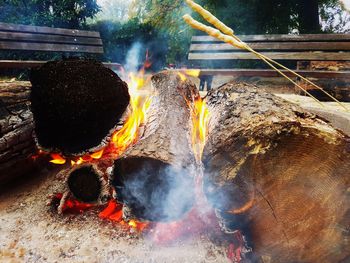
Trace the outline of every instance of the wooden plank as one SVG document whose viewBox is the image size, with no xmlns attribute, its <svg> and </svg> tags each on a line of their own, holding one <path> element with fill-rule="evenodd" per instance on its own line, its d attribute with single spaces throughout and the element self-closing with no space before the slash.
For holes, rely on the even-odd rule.
<svg viewBox="0 0 350 263">
<path fill-rule="evenodd" d="M 17 50 L 23 50 L 44 51 L 48 51 L 67 52 L 71 52 L 94 53 L 103 53 L 104 51 L 102 46 L 88 46 L 80 45 L 64 44 L 60 44 L 38 43 L 30 43 L 6 41 L 0 41 L 0 49 Z"/>
<path fill-rule="evenodd" d="M 266 69 L 201 69 L 200 75 L 220 75 L 240 77 L 280 77 L 280 74 L 274 70 Z M 297 70 L 293 70 L 304 77 L 320 78 L 337 79 L 341 78 L 344 79 L 350 79 L 350 71 L 327 71 Z M 290 77 L 295 77 L 295 75 L 285 70 L 281 71 Z"/>
<path fill-rule="evenodd" d="M 11 60 L 0 60 L 0 68 L 19 68 L 17 69 L 31 68 L 38 67 L 46 63 L 48 61 L 31 61 Z M 122 66 L 121 64 L 117 63 L 103 63 L 105 67 L 110 68 L 114 70 L 121 70 Z"/>
<path fill-rule="evenodd" d="M 15 41 L 13 40 L 22 41 L 33 41 L 37 42 L 56 43 L 68 43 L 77 44 L 98 45 L 102 45 L 102 40 L 99 38 L 91 38 L 75 36 L 66 36 L 58 35 L 40 34 L 24 33 L 12 32 L 8 32 L 0 31 L 0 40 L 10 40 Z"/>
<path fill-rule="evenodd" d="M 26 33 L 44 33 L 48 34 L 65 35 L 73 36 L 90 37 L 100 38 L 100 33 L 95 31 L 90 31 L 80 30 L 70 29 L 56 28 L 36 26 L 23 25 L 4 23 L 0 22 L 0 30 L 3 31 L 28 32 Z"/>
<path fill-rule="evenodd" d="M 237 36 L 243 41 L 248 42 L 253 42 L 274 41 L 278 42 L 291 41 L 324 41 L 322 42 L 329 41 L 350 41 L 350 34 L 313 34 L 293 35 L 289 35 L 285 34 L 283 35 L 241 35 Z M 206 36 L 192 36 L 192 42 L 222 42 L 214 37 Z"/>
<path fill-rule="evenodd" d="M 263 42 L 261 43 L 249 43 L 250 47 L 256 50 L 310 50 L 314 51 L 335 50 L 350 50 L 350 42 L 336 42 L 338 43 L 330 42 L 301 42 L 297 43 L 287 42 Z M 213 51 L 218 50 L 216 51 L 233 50 L 242 50 L 229 44 L 219 43 L 217 44 L 191 44 L 190 51 Z"/>
<path fill-rule="evenodd" d="M 315 61 L 345 61 L 350 60 L 350 52 L 260 52 L 271 59 L 282 60 L 303 60 L 308 61 L 306 60 Z M 254 54 L 246 52 L 231 52 L 227 53 L 221 52 L 223 53 L 190 53 L 187 60 L 254 60 L 258 59 Z"/>
</svg>

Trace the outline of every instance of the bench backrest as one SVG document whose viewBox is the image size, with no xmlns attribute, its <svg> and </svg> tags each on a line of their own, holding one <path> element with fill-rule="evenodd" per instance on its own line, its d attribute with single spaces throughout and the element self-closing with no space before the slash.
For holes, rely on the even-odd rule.
<svg viewBox="0 0 350 263">
<path fill-rule="evenodd" d="M 254 49 L 275 60 L 314 61 L 341 61 L 350 60 L 350 34 L 308 34 L 306 35 L 247 35 L 239 36 L 241 40 L 249 44 Z M 221 60 L 256 60 L 257 58 L 254 54 L 234 47 L 209 36 L 194 36 L 192 39 L 188 57 L 189 62 L 193 62 L 202 60 L 206 61 Z"/>
<path fill-rule="evenodd" d="M 0 23 L 0 50 L 21 50 L 42 51 L 65 52 L 94 53 L 96 54 L 103 53 L 103 47 L 99 32 L 79 30 L 34 26 Z"/>
</svg>

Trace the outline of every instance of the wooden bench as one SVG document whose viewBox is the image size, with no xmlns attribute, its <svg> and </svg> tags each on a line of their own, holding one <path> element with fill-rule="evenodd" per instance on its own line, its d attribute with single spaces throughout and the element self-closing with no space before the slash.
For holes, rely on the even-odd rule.
<svg viewBox="0 0 350 263">
<path fill-rule="evenodd" d="M 309 34 L 307 35 L 244 35 L 239 37 L 257 51 L 277 61 L 297 62 L 298 67 L 294 70 L 305 77 L 336 79 L 341 78 L 350 79 L 350 72 L 342 71 L 310 70 L 309 66 L 311 61 L 350 61 L 350 34 Z M 189 63 L 191 67 L 200 67 L 201 68 L 201 75 L 222 75 L 252 77 L 256 76 L 263 77 L 274 77 L 281 76 L 275 71 L 270 69 L 234 68 L 222 68 L 219 64 L 223 65 L 228 61 L 253 61 L 258 59 L 255 55 L 247 51 L 233 47 L 209 36 L 194 36 L 192 39 L 188 57 Z M 202 67 L 204 63 L 215 62 L 217 65 L 206 68 Z M 282 71 L 289 76 L 295 76 L 288 72 Z M 303 69 L 300 65 L 304 65 Z"/>
<path fill-rule="evenodd" d="M 65 54 L 78 54 L 82 53 L 93 54 L 103 54 L 103 44 L 99 32 L 69 29 L 33 26 L 13 24 L 4 23 L 0 23 L 0 50 L 11 50 L 53 52 L 57 52 Z M 26 68 L 37 67 L 47 62 L 45 61 L 33 61 L 11 60 L 0 60 L 0 68 Z M 105 66 L 114 69 L 120 69 L 121 65 L 117 63 L 104 63 Z"/>
</svg>

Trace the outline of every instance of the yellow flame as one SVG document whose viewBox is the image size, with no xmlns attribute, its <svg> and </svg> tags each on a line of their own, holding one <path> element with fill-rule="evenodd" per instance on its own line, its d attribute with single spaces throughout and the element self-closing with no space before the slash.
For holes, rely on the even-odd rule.
<svg viewBox="0 0 350 263">
<path fill-rule="evenodd" d="M 185 69 L 185 74 L 189 76 L 196 77 L 198 77 L 199 76 L 201 71 L 199 70 L 201 69 L 187 69 L 186 71 Z"/>
<path fill-rule="evenodd" d="M 199 162 L 201 161 L 204 148 L 207 139 L 208 131 L 208 126 L 210 115 L 209 110 L 205 101 L 199 97 L 194 100 L 193 105 L 191 108 L 192 130 L 192 145 L 196 160 Z"/>
<path fill-rule="evenodd" d="M 137 226 L 137 224 L 135 220 L 130 220 L 128 223 L 128 225 L 134 228 L 138 227 Z"/>
<path fill-rule="evenodd" d="M 52 160 L 50 160 L 51 163 L 56 164 L 64 164 L 66 163 L 66 159 L 65 159 L 59 154 L 54 153 L 52 154 L 51 155 Z"/>
<path fill-rule="evenodd" d="M 146 114 L 150 106 L 151 102 L 151 96 L 144 97 L 140 91 L 145 85 L 146 81 L 143 70 L 136 74 L 131 73 L 129 76 L 129 80 L 128 82 L 130 98 L 131 113 L 121 130 L 117 131 L 112 138 L 117 155 L 124 151 L 130 145 L 134 143 L 137 139 L 139 135 L 139 128 L 141 124 L 145 122 L 146 118 Z"/>
<path fill-rule="evenodd" d="M 179 72 L 178 73 L 179 78 L 180 76 L 181 81 L 186 81 L 187 79 L 187 78 L 183 73 Z"/>
</svg>

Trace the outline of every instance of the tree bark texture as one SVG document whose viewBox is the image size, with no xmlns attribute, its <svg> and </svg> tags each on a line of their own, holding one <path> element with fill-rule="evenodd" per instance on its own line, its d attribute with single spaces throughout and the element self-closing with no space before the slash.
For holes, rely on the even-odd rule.
<svg viewBox="0 0 350 263">
<path fill-rule="evenodd" d="M 198 91 L 194 85 L 188 81 L 183 81 L 176 73 L 162 72 L 152 77 L 152 86 L 155 93 L 149 110 L 144 128 L 144 132 L 137 143 L 124 153 L 115 163 L 112 179 L 112 183 L 116 189 L 118 200 L 128 205 L 139 218 L 150 220 L 168 220 L 176 218 L 182 215 L 182 211 L 186 211 L 191 207 L 193 200 L 193 165 L 195 161 L 191 147 L 191 133 L 190 110 L 188 104 L 194 97 L 199 96 Z M 169 191 L 179 190 L 182 186 L 188 191 L 177 198 L 177 202 L 173 204 L 173 212 L 179 207 L 179 212 L 172 215 L 167 214 L 164 202 L 169 198 Z"/>
<path fill-rule="evenodd" d="M 2 184 L 7 182 L 34 169 L 34 161 L 30 158 L 36 151 L 34 139 L 32 135 L 33 131 L 33 118 L 30 109 L 29 95 L 30 91 L 30 83 L 26 82 L 19 82 L 1 82 L 0 85 L 0 183 Z"/>
</svg>

